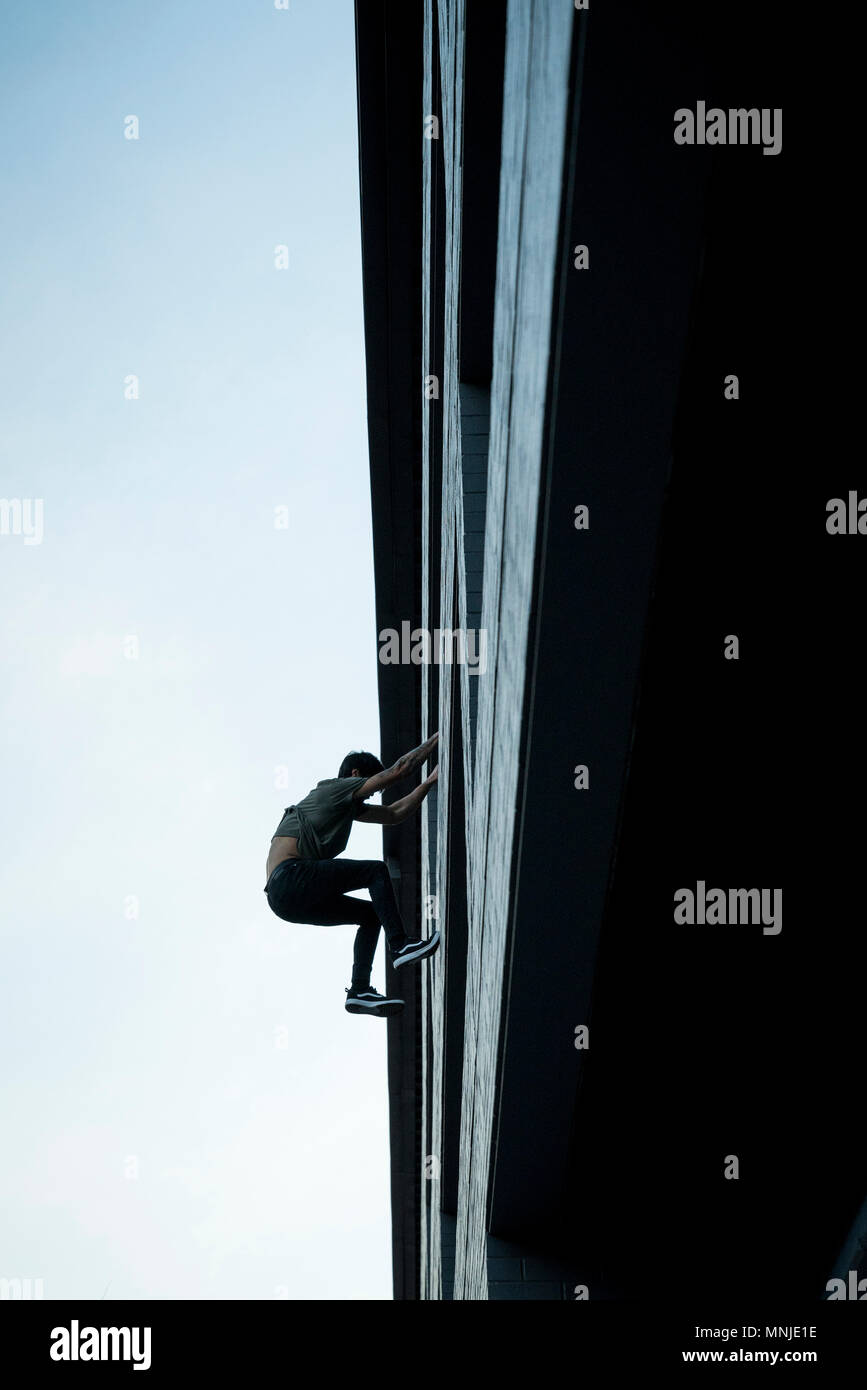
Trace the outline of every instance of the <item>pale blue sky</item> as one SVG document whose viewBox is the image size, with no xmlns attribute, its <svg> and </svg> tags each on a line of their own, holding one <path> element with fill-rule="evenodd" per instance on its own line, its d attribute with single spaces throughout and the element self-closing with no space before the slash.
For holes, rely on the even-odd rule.
<svg viewBox="0 0 867 1390">
<path fill-rule="evenodd" d="M 44 540 L 0 535 L 2 666 L 2 999 L 0 1277 L 43 1278 L 45 1297 L 250 1298 L 388 1299 L 391 1295 L 385 1022 L 344 1013 L 354 929 L 288 926 L 269 913 L 263 890 L 265 853 L 284 806 L 336 769 L 351 746 L 379 748 L 362 315 L 352 0 L 293 0 L 287 13 L 268 0 L 149 0 L 145 6 L 57 1 L 4 7 L 0 21 L 0 107 L 2 338 L 0 349 L 0 497 L 44 499 Z M 381 831 L 357 825 L 347 854 L 381 858 Z M 140 140 L 124 139 L 124 117 L 139 117 Z M 289 246 L 289 269 L 274 269 L 275 245 Z M 139 376 L 140 399 L 124 399 L 124 379 Z M 138 639 L 138 660 L 124 656 L 124 637 Z M 288 529 L 274 529 L 278 506 L 288 506 Z M 274 786 L 277 768 L 288 768 L 289 788 Z M 381 942 L 373 982 L 384 985 Z"/>
</svg>

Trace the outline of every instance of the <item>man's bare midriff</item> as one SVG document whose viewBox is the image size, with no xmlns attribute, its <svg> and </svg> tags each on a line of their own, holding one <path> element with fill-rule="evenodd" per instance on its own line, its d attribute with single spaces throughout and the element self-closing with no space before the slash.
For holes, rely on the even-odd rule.
<svg viewBox="0 0 867 1390">
<path fill-rule="evenodd" d="M 266 867 L 266 882 L 276 867 L 287 859 L 294 858 L 301 858 L 298 852 L 298 842 L 296 837 L 275 836 L 272 840 Z"/>
</svg>

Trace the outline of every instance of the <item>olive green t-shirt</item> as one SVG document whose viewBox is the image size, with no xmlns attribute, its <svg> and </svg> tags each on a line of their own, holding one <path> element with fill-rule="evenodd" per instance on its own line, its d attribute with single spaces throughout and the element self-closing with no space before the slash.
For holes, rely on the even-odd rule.
<svg viewBox="0 0 867 1390">
<path fill-rule="evenodd" d="M 354 795 L 368 778 L 358 777 L 323 779 L 302 801 L 285 809 L 283 816 L 274 836 L 291 836 L 298 839 L 298 853 L 304 858 L 329 859 L 341 853 L 349 840 L 355 806 L 363 803 L 355 801 Z"/>
</svg>

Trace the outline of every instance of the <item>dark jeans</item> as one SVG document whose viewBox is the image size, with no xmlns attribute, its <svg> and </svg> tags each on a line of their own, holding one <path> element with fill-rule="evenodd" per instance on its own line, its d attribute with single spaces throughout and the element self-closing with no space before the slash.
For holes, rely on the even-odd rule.
<svg viewBox="0 0 867 1390">
<path fill-rule="evenodd" d="M 356 923 L 360 926 L 355 938 L 352 984 L 368 984 L 381 923 L 390 949 L 393 953 L 407 942 L 407 937 L 399 912 L 387 866 L 383 861 L 363 861 L 347 859 L 319 860 L 299 858 L 286 860 L 275 868 L 265 888 L 269 905 L 274 913 L 285 921 L 325 926 Z M 348 896 L 349 890 L 367 887 L 372 902 Z"/>
</svg>

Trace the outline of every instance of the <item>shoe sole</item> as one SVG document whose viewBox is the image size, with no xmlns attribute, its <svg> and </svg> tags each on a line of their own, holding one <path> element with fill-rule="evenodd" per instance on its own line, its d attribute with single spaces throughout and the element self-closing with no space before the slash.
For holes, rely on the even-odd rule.
<svg viewBox="0 0 867 1390">
<path fill-rule="evenodd" d="M 434 936 L 427 941 L 416 951 L 409 955 L 403 957 L 399 960 L 394 962 L 394 968 L 396 969 L 415 961 L 423 959 L 435 953 L 440 944 L 440 934 L 438 930 Z"/>
<path fill-rule="evenodd" d="M 346 1011 L 353 1014 L 365 1014 L 377 1017 L 390 1017 L 403 1011 L 404 1001 L 393 1001 L 385 1004 L 365 1004 L 358 1002 L 346 1002 L 345 1007 Z"/>
</svg>

